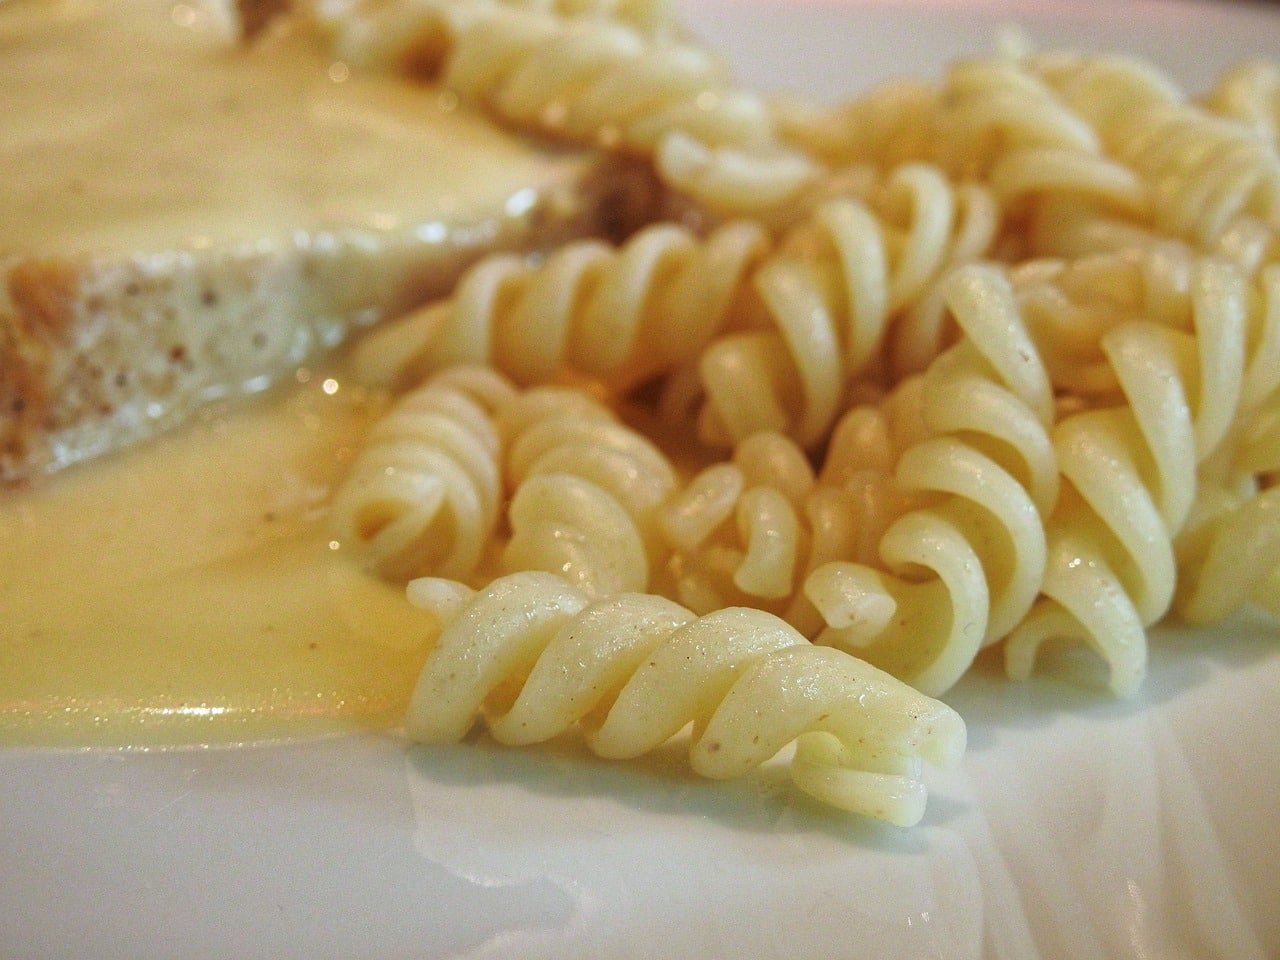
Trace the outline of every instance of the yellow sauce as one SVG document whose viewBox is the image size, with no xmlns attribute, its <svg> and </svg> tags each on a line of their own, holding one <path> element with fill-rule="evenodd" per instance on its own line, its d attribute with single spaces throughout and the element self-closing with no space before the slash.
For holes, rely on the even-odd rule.
<svg viewBox="0 0 1280 960">
<path fill-rule="evenodd" d="M 580 157 L 553 160 L 453 103 L 437 90 L 355 71 L 322 55 L 319 42 L 277 30 L 246 50 L 233 41 L 208 0 L 0 0 L 0 252 L 67 256 L 289 242 L 301 234 L 319 245 L 328 231 L 440 244 L 443 226 L 487 224 L 496 214 L 517 217 L 531 208 L 540 193 L 566 184 L 583 165 Z"/>
<path fill-rule="evenodd" d="M 327 501 L 379 403 L 335 379 L 316 377 L 293 393 L 236 410 L 215 412 L 200 422 L 121 456 L 68 473 L 35 490 L 0 495 L 0 743 L 56 745 L 155 745 L 238 742 L 387 727 L 399 723 L 434 629 L 431 619 L 408 604 L 401 590 L 366 575 L 340 550 L 330 549 L 325 513 Z"/>
</svg>

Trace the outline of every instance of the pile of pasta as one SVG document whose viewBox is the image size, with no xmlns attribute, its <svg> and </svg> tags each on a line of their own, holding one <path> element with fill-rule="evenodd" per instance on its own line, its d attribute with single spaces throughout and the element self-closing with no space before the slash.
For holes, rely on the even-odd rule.
<svg viewBox="0 0 1280 960">
<path fill-rule="evenodd" d="M 472 268 L 452 296 L 371 335 L 355 355 L 359 377 L 400 397 L 371 434 L 333 508 L 336 536 L 443 625 L 408 712 L 409 736 L 429 742 L 462 738 L 481 715 L 498 741 L 530 744 L 578 727 L 602 757 L 635 757 L 692 724 L 691 765 L 712 778 L 740 775 L 794 742 L 793 780 L 824 802 L 907 825 L 924 813 L 921 761 L 955 762 L 965 747 L 963 721 L 939 700 L 986 648 L 1000 644 L 1010 677 L 1027 677 L 1046 646 L 1083 645 L 1100 657 L 1116 695 L 1133 695 L 1146 673 L 1149 628 L 1172 612 L 1193 624 L 1218 620 L 1249 601 L 1280 613 L 1280 66 L 1246 63 L 1194 100 L 1154 66 L 1127 57 L 1015 50 L 952 64 L 939 80 L 895 80 L 834 108 L 743 90 L 716 56 L 690 40 L 659 0 L 353 0 L 320 15 L 334 49 L 353 62 L 430 79 L 513 130 L 648 160 L 681 216 L 646 226 L 619 245 L 582 241 L 537 259 L 498 255 Z"/>
</svg>

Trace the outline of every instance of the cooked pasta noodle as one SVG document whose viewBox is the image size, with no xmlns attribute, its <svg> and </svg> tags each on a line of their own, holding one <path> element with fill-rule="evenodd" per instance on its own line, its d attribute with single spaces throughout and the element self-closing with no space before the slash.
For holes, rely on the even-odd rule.
<svg viewBox="0 0 1280 960">
<path fill-rule="evenodd" d="M 771 105 L 781 137 L 835 168 L 857 163 L 871 163 L 888 167 L 931 159 L 935 148 L 939 94 L 936 85 L 916 80 L 899 80 L 885 83 L 850 101 L 833 108 L 821 107 L 799 98 L 776 98 Z"/>
<path fill-rule="evenodd" d="M 895 519 L 880 540 L 877 564 L 834 561 L 812 572 L 804 589 L 830 626 L 818 639 L 854 651 L 928 693 L 941 693 L 957 681 L 982 646 L 999 640 L 1020 621 L 1037 597 L 1045 564 L 1044 520 L 1057 499 L 1058 473 L 1047 431 L 1054 412 L 1049 379 L 1020 316 L 1013 290 L 1005 274 L 991 265 L 960 268 L 947 283 L 947 302 L 965 338 L 935 361 L 924 376 L 922 414 L 931 434 L 905 450 L 896 463 L 895 478 L 900 488 L 929 502 Z M 865 617 L 865 610 L 889 606 L 897 612 L 893 618 Z"/>
<path fill-rule="evenodd" d="M 1280 160 L 1273 147 L 1245 126 L 1188 103 L 1176 85 L 1151 66 L 1126 58 L 1056 54 L 1033 57 L 1030 63 L 1096 128 L 1107 152 L 1143 177 L 1152 191 L 1151 211 L 1157 228 L 1197 243 L 1210 244 L 1240 216 L 1256 216 L 1274 230 L 1280 226 Z"/>
<path fill-rule="evenodd" d="M 513 256 L 494 256 L 468 271 L 451 299 L 413 314 L 364 340 L 356 355 L 357 373 L 365 383 L 404 386 L 439 368 L 459 363 L 488 363 L 524 384 L 546 383 L 566 369 L 607 380 L 618 388 L 691 363 L 721 330 L 747 322 L 752 311 L 746 279 L 771 245 L 765 232 L 756 224 L 739 220 L 716 229 L 705 240 L 676 225 L 658 224 L 642 230 L 618 250 L 596 240 L 567 245 L 539 266 Z"/>
<path fill-rule="evenodd" d="M 372 429 L 343 486 L 337 492 L 331 513 L 336 540 L 384 577 L 403 580 L 432 572 L 462 578 L 473 573 L 494 530 L 502 497 L 498 435 L 493 419 L 495 411 L 514 395 L 514 388 L 500 375 L 486 368 L 459 367 L 441 374 L 399 400 Z"/>
<path fill-rule="evenodd" d="M 1250 61 L 1238 65 L 1221 77 L 1204 102 L 1207 109 L 1220 115 L 1232 118 L 1244 124 L 1262 138 L 1273 144 L 1280 143 L 1280 64 L 1268 61 Z"/>
<path fill-rule="evenodd" d="M 668 39 L 653 39 L 621 23 L 585 18 L 570 20 L 491 6 L 467 5 L 447 12 L 451 40 L 442 81 L 452 90 L 510 125 L 574 141 L 657 158 L 656 169 L 671 184 L 731 215 L 760 208 L 761 201 L 778 202 L 781 193 L 792 195 L 818 174 L 816 163 L 778 141 L 771 114 L 760 98 L 732 84 L 719 60 L 698 47 Z M 752 192 L 767 181 L 775 192 L 765 199 Z"/>
<path fill-rule="evenodd" d="M 986 255 L 999 228 L 996 211 L 981 188 L 955 187 L 935 168 L 909 164 L 894 171 L 871 201 L 883 216 L 858 200 L 840 199 L 823 204 L 758 270 L 753 282 L 768 311 L 769 328 L 725 336 L 709 347 L 698 364 L 708 403 L 700 429 L 707 441 L 734 442 L 762 429 L 785 433 L 807 447 L 821 443 L 844 405 L 850 383 L 879 357 L 888 326 L 922 298 L 949 267 Z M 940 347 L 936 326 L 916 353 Z M 907 329 L 923 339 L 925 327 Z M 907 349 L 909 336 L 899 341 L 899 350 Z"/>
<path fill-rule="evenodd" d="M 1255 368 L 1250 351 L 1272 343 L 1278 315 L 1272 306 L 1251 303 L 1250 291 L 1237 269 L 1225 261 L 1186 257 L 1182 272 L 1162 273 L 1170 287 L 1146 293 L 1146 318 L 1124 323 L 1105 333 L 1101 345 L 1120 386 L 1120 401 L 1066 417 L 1054 428 L 1054 444 L 1066 488 L 1048 525 L 1049 551 L 1042 600 L 1009 639 L 1006 658 L 1012 675 L 1026 676 L 1042 643 L 1051 637 L 1086 643 L 1100 654 L 1109 667 L 1111 688 L 1122 695 L 1133 693 L 1145 672 L 1147 627 L 1166 614 L 1174 593 L 1177 572 L 1172 540 L 1184 525 L 1195 498 L 1197 469 L 1223 442 L 1240 412 L 1247 370 L 1269 379 L 1276 375 L 1273 360 Z"/>
<path fill-rule="evenodd" d="M 679 600 L 700 614 L 731 605 L 747 604 L 777 613 L 806 635 L 815 635 L 823 623 L 800 589 L 809 572 L 830 560 L 872 557 L 874 545 L 891 521 L 907 509 L 907 501 L 891 476 L 897 448 L 906 445 L 903 422 L 919 417 L 917 381 L 912 381 L 878 406 L 854 408 L 837 424 L 820 477 L 816 477 L 803 451 L 783 435 L 756 433 L 736 446 L 731 462 L 713 465 L 696 476 L 661 512 L 661 528 L 674 553 L 671 561 Z M 881 605 L 886 617 L 893 610 Z"/>
<path fill-rule="evenodd" d="M 608 758 L 634 758 L 659 746 L 693 722 L 690 762 L 696 773 L 718 779 L 741 776 L 796 741 L 791 773 L 797 787 L 826 803 L 906 826 L 920 821 L 926 793 L 920 777 L 921 759 L 949 765 L 957 761 L 966 740 L 963 722 L 956 713 L 844 652 L 814 646 L 780 620 L 762 611 L 734 607 L 700 618 L 675 603 L 654 595 L 626 593 L 593 602 L 563 579 L 546 573 L 526 572 L 499 578 L 478 594 L 445 580 L 418 580 L 409 585 L 410 600 L 440 617 L 444 628 L 417 684 L 405 725 L 411 739 L 447 743 L 462 738 L 482 712 L 490 733 L 502 743 L 527 744 L 548 740 L 575 726 L 581 727 L 593 752 Z"/>
<path fill-rule="evenodd" d="M 1177 613 L 1190 623 L 1203 624 L 1221 620 L 1252 599 L 1280 616 L 1280 485 L 1245 494 L 1211 485 L 1202 490 L 1178 545 L 1179 579 Z"/>
<path fill-rule="evenodd" d="M 652 573 L 666 557 L 657 530 L 657 512 L 676 490 L 676 475 L 664 454 L 638 432 L 619 422 L 607 408 L 568 388 L 543 387 L 529 391 L 508 404 L 500 414 L 499 425 L 507 449 L 505 470 L 513 496 L 508 513 L 512 536 L 502 559 L 506 570 L 543 570 L 562 574 L 590 596 L 606 596 L 617 592 L 647 590 Z"/>
<path fill-rule="evenodd" d="M 668 34 L 674 30 L 674 13 L 668 0 L 303 0 L 298 11 L 321 29 L 336 56 L 357 67 L 405 71 L 414 75 L 434 77 L 442 67 L 450 40 L 447 19 L 447 8 L 461 6 L 506 6 L 552 16 L 596 18 L 621 21 L 652 37 Z"/>
</svg>

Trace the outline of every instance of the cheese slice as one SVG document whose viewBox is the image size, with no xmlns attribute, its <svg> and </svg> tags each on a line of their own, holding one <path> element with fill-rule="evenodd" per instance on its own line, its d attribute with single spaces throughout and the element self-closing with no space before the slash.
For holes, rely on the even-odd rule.
<svg viewBox="0 0 1280 960">
<path fill-rule="evenodd" d="M 263 389 L 313 354 L 336 344 L 353 329 L 444 292 L 471 258 L 495 248 L 555 243 L 614 219 L 613 196 L 591 155 L 551 155 L 498 130 L 437 89 L 353 71 L 284 21 L 246 47 L 234 40 L 218 5 L 167 0 L 3 0 L 0 11 L 0 482 L 24 478 L 105 452 L 170 427 L 213 398 Z"/>
</svg>

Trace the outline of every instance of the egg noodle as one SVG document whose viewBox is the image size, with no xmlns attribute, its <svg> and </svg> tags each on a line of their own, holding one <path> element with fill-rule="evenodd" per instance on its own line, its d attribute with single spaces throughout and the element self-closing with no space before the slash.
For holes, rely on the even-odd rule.
<svg viewBox="0 0 1280 960">
<path fill-rule="evenodd" d="M 1027 677 L 1047 643 L 1083 645 L 1101 657 L 1116 695 L 1132 696 L 1145 676 L 1149 628 L 1171 613 L 1204 624 L 1252 601 L 1280 613 L 1280 67 L 1255 62 L 1232 69 L 1203 99 L 1191 98 L 1154 66 L 1128 57 L 1017 50 L 952 64 L 938 81 L 896 80 L 834 107 L 743 90 L 719 58 L 689 38 L 663 3 L 347 0 L 316 8 L 324 37 L 351 63 L 438 82 L 500 126 L 648 161 L 669 195 L 673 220 L 648 226 L 619 245 L 582 241 L 540 258 L 495 257 L 472 268 L 452 297 L 378 330 L 357 349 L 356 366 L 365 382 L 402 395 L 372 432 L 333 508 L 334 534 L 442 625 L 405 720 L 416 741 L 459 740 L 480 718 L 502 743 L 542 742 L 576 726 L 602 757 L 635 757 L 692 725 L 691 766 L 708 777 L 739 776 L 794 742 L 791 776 L 802 791 L 842 808 L 908 825 L 924 814 L 921 761 L 954 763 L 965 748 L 963 721 L 937 698 L 959 680 L 984 648 L 1000 645 L 1010 677 Z M 663 452 L 677 443 L 697 451 L 695 469 Z"/>
</svg>

